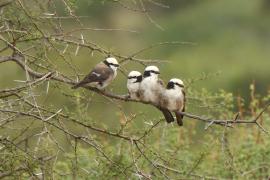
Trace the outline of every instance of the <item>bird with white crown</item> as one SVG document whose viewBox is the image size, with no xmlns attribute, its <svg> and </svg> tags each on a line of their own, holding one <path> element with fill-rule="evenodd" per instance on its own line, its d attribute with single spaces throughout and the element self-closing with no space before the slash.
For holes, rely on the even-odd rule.
<svg viewBox="0 0 270 180">
<path fill-rule="evenodd" d="M 108 86 L 115 78 L 117 74 L 117 70 L 119 66 L 119 65 L 116 59 L 112 57 L 108 57 L 103 61 L 99 63 L 91 70 L 89 74 L 85 76 L 83 80 L 79 82 L 74 86 L 71 88 L 75 89 L 83 86 L 87 84 L 88 84 L 101 90 Z"/>
<path fill-rule="evenodd" d="M 174 78 L 169 81 L 165 90 L 164 90 L 162 95 L 160 101 L 161 106 L 175 113 L 178 125 L 181 126 L 183 125 L 183 120 L 182 122 L 183 116 L 181 113 L 181 112 L 185 112 L 185 104 L 186 100 L 184 88 L 184 84 L 182 80 L 175 78 Z"/>
</svg>

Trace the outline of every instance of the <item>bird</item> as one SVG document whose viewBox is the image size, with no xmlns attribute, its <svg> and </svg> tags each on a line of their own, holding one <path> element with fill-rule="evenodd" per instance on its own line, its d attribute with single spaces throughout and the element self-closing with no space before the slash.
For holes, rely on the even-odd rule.
<svg viewBox="0 0 270 180">
<path fill-rule="evenodd" d="M 144 71 L 143 78 L 140 84 L 139 88 L 139 92 L 140 100 L 153 104 L 156 107 L 162 112 L 167 122 L 170 123 L 174 121 L 174 119 L 172 115 L 169 110 L 160 106 L 159 101 L 161 95 L 165 88 L 164 88 L 162 80 L 158 77 L 160 73 L 158 67 L 154 66 L 147 66 Z"/>
<path fill-rule="evenodd" d="M 103 61 L 99 63 L 93 68 L 89 74 L 85 76 L 83 80 L 82 80 L 72 87 L 74 89 L 76 89 L 83 86 L 87 84 L 90 84 L 97 88 L 97 89 L 102 90 L 110 84 L 115 78 L 117 74 L 117 70 L 119 66 L 118 61 L 113 57 L 108 57 Z"/>
<path fill-rule="evenodd" d="M 175 113 L 177 122 L 179 126 L 183 126 L 183 115 L 179 112 L 185 112 L 185 106 L 186 100 L 184 88 L 184 84 L 182 80 L 181 79 L 173 78 L 168 82 L 168 83 L 166 88 L 164 92 L 163 90 L 163 94 L 160 99 L 161 102 L 160 103 L 163 108 L 166 108 L 171 111 Z"/>
<path fill-rule="evenodd" d="M 140 84 L 142 80 L 142 74 L 138 71 L 132 71 L 128 74 L 127 87 L 129 95 L 130 98 L 133 99 L 138 100 L 140 99 L 139 90 Z"/>
<path fill-rule="evenodd" d="M 143 79 L 140 85 L 140 93 L 141 99 L 147 102 L 154 103 L 152 104 L 158 105 L 158 101 L 157 100 L 162 88 L 163 84 L 158 77 L 160 73 L 158 67 L 154 66 L 147 66 L 144 71 L 143 78 Z"/>
</svg>

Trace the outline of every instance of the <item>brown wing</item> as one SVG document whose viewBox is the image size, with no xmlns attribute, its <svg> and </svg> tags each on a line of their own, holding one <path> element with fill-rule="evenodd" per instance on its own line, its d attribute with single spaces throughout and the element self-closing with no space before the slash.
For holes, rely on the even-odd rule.
<svg viewBox="0 0 270 180">
<path fill-rule="evenodd" d="M 182 112 L 185 112 L 185 108 L 186 100 L 186 95 L 184 90 L 182 90 L 183 96 L 184 96 L 184 100 L 183 105 Z"/>
<path fill-rule="evenodd" d="M 166 123 L 170 123 L 174 121 L 174 117 L 173 116 L 169 110 L 165 108 L 161 108 L 164 107 L 168 106 L 167 105 L 167 102 L 164 98 L 163 100 L 162 92 L 159 96 L 161 97 L 159 97 L 160 103 L 158 103 L 162 105 L 161 106 L 163 107 L 159 107 L 159 110 L 163 113 L 163 117 L 164 116 L 166 121 L 168 122 Z M 162 79 L 158 79 L 158 85 L 159 83 L 162 87 L 163 89 L 164 87 L 164 83 Z"/>
<path fill-rule="evenodd" d="M 176 117 L 178 125 L 181 126 L 183 126 L 183 120 L 184 116 L 178 112 L 175 112 Z M 185 112 L 185 105 L 186 101 L 185 92 L 183 89 L 182 91 L 184 98 L 183 104 L 182 107 L 181 112 Z"/>
<path fill-rule="evenodd" d="M 174 118 L 169 110 L 164 108 L 158 107 L 158 109 L 162 112 L 164 117 L 168 124 L 169 123 L 170 123 L 174 121 Z"/>
<path fill-rule="evenodd" d="M 74 86 L 71 88 L 75 89 L 89 83 L 96 82 L 102 82 L 109 78 L 109 77 L 113 72 L 114 71 L 103 63 L 100 63 L 95 66 L 95 67 L 88 75 L 84 77 L 84 79 Z"/>
</svg>

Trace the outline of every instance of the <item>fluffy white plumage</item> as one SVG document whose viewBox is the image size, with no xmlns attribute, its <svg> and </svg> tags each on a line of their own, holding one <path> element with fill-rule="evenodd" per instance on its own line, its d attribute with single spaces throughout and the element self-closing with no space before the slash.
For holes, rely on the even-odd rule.
<svg viewBox="0 0 270 180">
<path fill-rule="evenodd" d="M 128 76 L 127 85 L 127 87 L 130 97 L 133 99 L 139 100 L 139 90 L 141 81 L 138 81 L 138 78 L 141 78 L 142 74 L 140 72 L 136 71 L 131 71 Z"/>
<path fill-rule="evenodd" d="M 114 79 L 117 75 L 117 71 L 119 64 L 117 60 L 113 57 L 110 57 L 106 58 L 106 61 L 110 64 L 112 65 L 109 65 L 110 67 L 114 72 Z"/>
<path fill-rule="evenodd" d="M 162 86 L 159 82 L 158 76 L 159 72 L 159 71 L 158 67 L 154 66 L 149 66 L 145 68 L 144 77 L 141 83 L 140 88 L 140 92 L 142 100 L 156 104 L 158 104 L 158 100 L 162 90 Z"/>
<path fill-rule="evenodd" d="M 147 66 L 145 69 L 145 71 L 154 71 L 159 72 L 159 68 L 156 66 Z"/>
<path fill-rule="evenodd" d="M 170 88 L 166 87 L 168 88 L 164 91 L 163 92 L 163 98 L 166 99 L 167 103 L 167 104 L 166 108 L 171 111 L 182 111 L 184 106 L 185 97 L 184 92 L 184 84 L 182 80 L 175 78 L 174 78 L 170 80 L 168 84 L 171 83 L 172 85 L 172 87 Z"/>
<path fill-rule="evenodd" d="M 113 57 L 109 57 L 105 59 L 107 60 L 106 61 L 109 63 L 116 64 L 114 65 L 119 65 L 117 60 Z"/>
</svg>

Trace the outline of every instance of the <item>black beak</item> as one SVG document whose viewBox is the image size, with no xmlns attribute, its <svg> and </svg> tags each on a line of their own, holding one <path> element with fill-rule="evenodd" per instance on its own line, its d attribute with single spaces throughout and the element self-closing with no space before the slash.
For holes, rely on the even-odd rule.
<svg viewBox="0 0 270 180">
<path fill-rule="evenodd" d="M 136 82 L 141 82 L 142 80 L 142 75 L 140 75 L 139 77 L 138 75 Z"/>
<path fill-rule="evenodd" d="M 143 75 L 144 79 L 145 77 L 149 77 L 151 74 L 150 73 L 152 72 L 148 71 L 145 71 Z"/>
<path fill-rule="evenodd" d="M 167 89 L 173 89 L 174 87 L 174 83 L 172 82 L 168 82 L 167 87 Z"/>
</svg>

